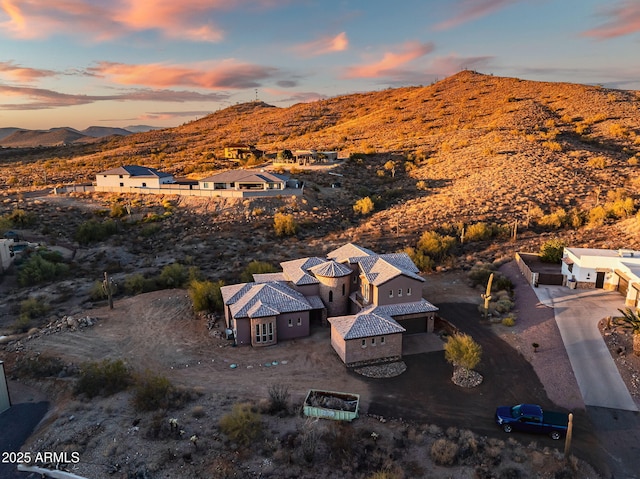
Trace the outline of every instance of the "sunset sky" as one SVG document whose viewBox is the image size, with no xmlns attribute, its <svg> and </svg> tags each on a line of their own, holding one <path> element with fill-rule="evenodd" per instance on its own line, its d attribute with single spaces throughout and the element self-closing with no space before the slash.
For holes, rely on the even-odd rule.
<svg viewBox="0 0 640 479">
<path fill-rule="evenodd" d="M 410 85 L 426 85 L 464 69 L 534 80 L 600 84 L 607 87 L 640 90 L 640 0 L 159 0 L 0 0 L 0 126 L 39 129 L 66 126 L 82 129 L 92 125 L 125 127 L 131 125 L 176 126 L 234 104 L 258 99 L 280 107 L 339 95 Z"/>
</svg>

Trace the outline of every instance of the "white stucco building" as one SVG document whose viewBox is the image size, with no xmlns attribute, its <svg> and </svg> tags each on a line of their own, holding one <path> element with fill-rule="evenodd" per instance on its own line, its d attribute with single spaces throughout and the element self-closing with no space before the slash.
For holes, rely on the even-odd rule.
<svg viewBox="0 0 640 479">
<path fill-rule="evenodd" d="M 630 307 L 640 308 L 640 251 L 621 249 L 616 250 L 585 248 L 571 248 L 565 247 L 562 260 L 562 273 L 566 278 L 568 286 L 574 284 L 578 288 L 599 288 L 620 292 L 625 298 L 625 304 Z"/>
</svg>

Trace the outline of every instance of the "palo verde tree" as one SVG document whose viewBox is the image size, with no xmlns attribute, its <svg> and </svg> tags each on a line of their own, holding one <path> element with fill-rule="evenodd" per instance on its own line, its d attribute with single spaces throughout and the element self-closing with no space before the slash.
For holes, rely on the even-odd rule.
<svg viewBox="0 0 640 479">
<path fill-rule="evenodd" d="M 466 334 L 461 333 L 457 333 L 449 337 L 444 347 L 445 351 L 445 359 L 456 368 L 462 368 L 467 375 L 479 364 L 482 356 L 482 349 L 480 345 L 474 341 L 472 337 Z"/>
</svg>

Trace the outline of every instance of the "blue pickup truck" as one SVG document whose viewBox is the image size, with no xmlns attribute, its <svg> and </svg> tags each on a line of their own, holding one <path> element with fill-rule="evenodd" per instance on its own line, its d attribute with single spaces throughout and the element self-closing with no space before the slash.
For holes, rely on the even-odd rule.
<svg viewBox="0 0 640 479">
<path fill-rule="evenodd" d="M 504 432 L 509 433 L 513 431 L 520 431 L 547 434 L 554 440 L 559 439 L 566 434 L 568 426 L 568 415 L 563 413 L 557 412 L 543 411 L 539 405 L 527 404 L 520 404 L 515 406 L 501 406 L 496 409 L 495 418 L 497 424 L 501 427 Z"/>
</svg>

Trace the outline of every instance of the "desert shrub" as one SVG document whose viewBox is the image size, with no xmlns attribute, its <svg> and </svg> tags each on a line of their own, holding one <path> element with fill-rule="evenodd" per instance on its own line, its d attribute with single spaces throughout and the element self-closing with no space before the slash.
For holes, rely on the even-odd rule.
<svg viewBox="0 0 640 479">
<path fill-rule="evenodd" d="M 602 205 L 598 205 L 591 209 L 588 214 L 588 224 L 591 226 L 598 226 L 604 224 L 604 223 L 608 216 L 607 212 Z"/>
<path fill-rule="evenodd" d="M 612 136 L 621 138 L 629 135 L 629 129 L 623 125 L 616 123 L 609 125 L 609 132 Z"/>
<path fill-rule="evenodd" d="M 43 318 L 50 309 L 50 306 L 40 298 L 29 298 L 20 302 L 20 313 L 18 319 L 13 323 L 12 328 L 15 333 L 26 332 L 32 327 L 34 326 L 34 320 L 41 318 Z"/>
<path fill-rule="evenodd" d="M 479 222 L 470 225 L 465 228 L 465 233 L 464 237 L 465 241 L 480 241 L 487 240 L 502 233 L 504 228 L 501 227 L 495 224 L 488 224 L 483 222 Z"/>
<path fill-rule="evenodd" d="M 492 285 L 492 289 L 499 291 L 506 291 L 510 293 L 513 291 L 513 283 L 511 279 L 498 272 L 498 273 L 494 275 L 494 279 Z"/>
<path fill-rule="evenodd" d="M 158 278 L 158 282 L 163 286 L 167 288 L 179 288 L 185 285 L 189 278 L 189 271 L 185 266 L 179 263 L 175 263 L 164 266 Z"/>
<path fill-rule="evenodd" d="M 115 202 L 111 205 L 110 209 L 109 216 L 113 218 L 120 218 L 126 215 L 126 208 L 119 202 Z"/>
<path fill-rule="evenodd" d="M 268 390 L 270 402 L 269 407 L 269 412 L 273 414 L 281 412 L 287 412 L 289 404 L 288 404 L 290 396 L 289 388 L 285 385 L 279 384 L 274 384 L 269 386 Z"/>
<path fill-rule="evenodd" d="M 546 141 L 542 143 L 543 146 L 551 150 L 551 151 L 558 152 L 562 151 L 562 145 L 559 143 L 555 141 Z"/>
<path fill-rule="evenodd" d="M 501 298 L 496 302 L 495 309 L 498 313 L 504 313 L 510 311 L 514 306 L 514 304 L 510 299 L 506 298 Z"/>
<path fill-rule="evenodd" d="M 221 311 L 223 308 L 223 302 L 220 288 L 224 286 L 224 282 L 220 280 L 216 282 L 208 281 L 192 280 L 189 284 L 189 295 L 193 303 L 194 311 Z"/>
<path fill-rule="evenodd" d="M 433 442 L 430 451 L 430 455 L 435 464 L 442 466 L 450 466 L 454 464 L 458 455 L 459 447 L 457 443 L 445 438 L 440 438 Z"/>
<path fill-rule="evenodd" d="M 362 215 L 366 215 L 374 211 L 374 203 L 372 199 L 368 196 L 355 201 L 357 202 L 353 205 L 353 209 L 357 214 Z"/>
<path fill-rule="evenodd" d="M 47 254 L 46 250 L 41 250 L 29 256 L 29 258 L 21 264 L 18 273 L 18 282 L 20 286 L 30 286 L 50 281 L 61 278 L 67 275 L 69 271 L 69 265 L 59 262 L 63 259 L 59 253 L 53 254 Z"/>
<path fill-rule="evenodd" d="M 428 190 L 428 184 L 427 182 L 423 180 L 420 180 L 416 182 L 416 188 L 421 191 L 425 191 Z"/>
<path fill-rule="evenodd" d="M 540 250 L 540 257 L 541 261 L 549 263 L 560 263 L 563 255 L 565 244 L 563 241 L 557 238 L 553 238 L 546 241 L 541 245 Z"/>
<path fill-rule="evenodd" d="M 597 156 L 597 157 L 590 158 L 587 163 L 588 166 L 598 169 L 603 169 L 607 166 L 608 162 L 608 161 L 605 157 L 601 156 Z"/>
<path fill-rule="evenodd" d="M 274 229 L 276 236 L 282 237 L 283 236 L 292 236 L 296 234 L 299 227 L 292 214 L 276 213 L 274 216 Z"/>
<path fill-rule="evenodd" d="M 444 347 L 445 351 L 445 360 L 455 366 L 459 366 L 472 371 L 479 363 L 482 356 L 482 349 L 480 345 L 474 341 L 472 337 L 466 334 L 459 333 L 448 337 Z"/>
<path fill-rule="evenodd" d="M 148 371 L 136 378 L 135 391 L 132 400 L 134 408 L 138 411 L 155 411 L 159 409 L 168 409 L 171 404 L 172 395 L 174 394 L 174 388 L 170 381 L 165 377 L 160 375 L 153 375 Z"/>
<path fill-rule="evenodd" d="M 567 224 L 569 219 L 569 218 L 566 212 L 563 208 L 559 208 L 549 214 L 545 215 L 541 217 L 537 220 L 537 224 L 545 228 L 554 229 L 558 229 Z"/>
<path fill-rule="evenodd" d="M 397 470 L 393 469 L 393 470 L 384 469 L 374 473 L 367 478 L 370 479 L 402 479 L 405 477 L 401 470 Z"/>
<path fill-rule="evenodd" d="M 301 434 L 300 435 L 300 452 L 304 460 L 309 463 L 313 462 L 320 438 L 320 434 L 317 426 L 317 422 L 309 419 L 305 423 Z"/>
<path fill-rule="evenodd" d="M 417 250 L 435 260 L 438 261 L 442 259 L 450 253 L 454 246 L 456 241 L 454 237 L 441 235 L 434 231 L 426 231 L 421 236 L 417 244 Z"/>
<path fill-rule="evenodd" d="M 31 357 L 21 356 L 16 362 L 13 371 L 18 377 L 27 378 L 38 378 L 55 377 L 63 370 L 65 366 L 63 361 L 59 358 L 42 355 Z"/>
<path fill-rule="evenodd" d="M 125 278 L 124 285 L 125 292 L 130 295 L 136 295 L 145 292 L 146 279 L 144 275 L 140 273 L 136 273 L 132 275 L 129 275 Z M 99 282 L 101 286 L 103 282 Z"/>
<path fill-rule="evenodd" d="M 95 220 L 89 220 L 79 225 L 74 236 L 76 241 L 81 244 L 84 245 L 104 240 L 118 231 L 118 227 L 116 222 L 112 220 L 108 220 L 104 222 L 99 222 Z"/>
<path fill-rule="evenodd" d="M 242 272 L 240 276 L 240 282 L 253 282 L 253 274 L 257 274 L 270 273 L 278 272 L 278 268 L 272 264 L 267 262 L 254 260 L 249 263 Z"/>
<path fill-rule="evenodd" d="M 13 211 L 5 216 L 9 223 L 12 227 L 21 228 L 29 227 L 35 223 L 36 217 L 34 213 L 28 212 L 22 209 L 14 209 Z"/>
<path fill-rule="evenodd" d="M 515 321 L 516 323 L 515 317 L 512 315 L 507 315 L 509 316 L 504 317 L 501 322 L 503 326 L 511 327 L 515 326 Z"/>
<path fill-rule="evenodd" d="M 219 425 L 221 432 L 227 436 L 232 441 L 242 446 L 249 446 L 259 437 L 262 432 L 263 425 L 261 416 L 253 408 L 251 404 L 247 403 L 235 403 L 231 412 L 224 415 L 220 420 Z"/>
<path fill-rule="evenodd" d="M 89 291 L 89 299 L 93 301 L 98 301 L 107 298 L 107 294 L 106 293 L 103 285 L 103 281 L 96 280 L 91 287 Z"/>
<path fill-rule="evenodd" d="M 422 251 L 414 248 L 408 247 L 404 251 L 410 258 L 419 270 L 425 272 L 430 271 L 434 268 L 435 264 L 434 260 Z"/>
<path fill-rule="evenodd" d="M 152 237 L 153 236 L 157 234 L 161 229 L 162 228 L 160 224 L 156 223 L 152 223 L 148 224 L 145 224 L 140 231 L 140 235 L 146 238 Z"/>
<path fill-rule="evenodd" d="M 122 360 L 110 360 L 106 359 L 100 362 L 88 362 L 83 364 L 80 369 L 80 375 L 76 383 L 74 391 L 76 395 L 83 394 L 90 398 L 97 396 L 108 396 L 126 389 L 131 383 L 132 378 L 130 370 Z"/>
<path fill-rule="evenodd" d="M 492 290 L 496 281 L 496 276 L 500 275 L 495 270 L 495 266 L 490 263 L 478 263 L 473 265 L 468 274 L 468 277 L 474 287 L 479 285 L 486 286 L 488 282 L 489 278 L 492 273 L 494 274 L 494 283 L 492 283 Z"/>
<path fill-rule="evenodd" d="M 340 464 L 344 461 L 352 461 L 354 449 L 357 443 L 356 435 L 354 430 L 350 425 L 338 422 L 331 422 L 328 432 L 323 439 L 325 440 L 329 448 L 330 453 L 330 457 Z"/>
</svg>

